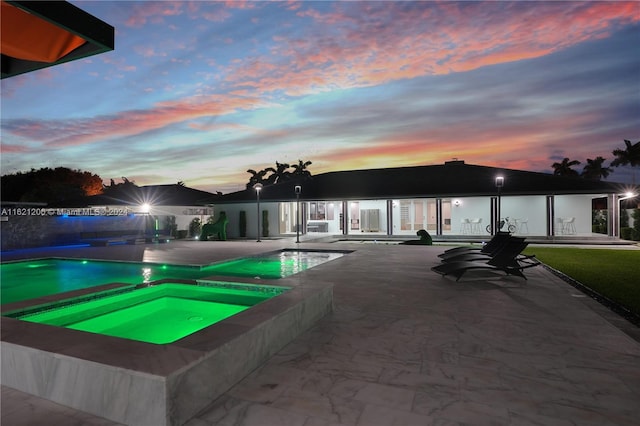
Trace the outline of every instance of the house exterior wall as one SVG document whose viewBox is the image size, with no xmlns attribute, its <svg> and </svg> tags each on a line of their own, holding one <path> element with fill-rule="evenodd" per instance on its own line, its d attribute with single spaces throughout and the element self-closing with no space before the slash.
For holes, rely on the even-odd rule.
<svg viewBox="0 0 640 426">
<path fill-rule="evenodd" d="M 376 200 L 322 201 L 327 210 L 332 209 L 332 215 L 327 214 L 327 218 L 318 220 L 309 220 L 309 201 L 301 201 L 301 223 L 308 234 L 319 232 L 335 235 L 345 234 L 352 235 L 383 235 L 414 236 L 418 229 L 427 229 L 432 235 L 437 235 L 437 218 L 441 221 L 441 235 L 473 235 L 488 236 L 487 226 L 491 221 L 491 203 L 495 196 L 473 197 L 419 198 L 408 200 Z M 516 226 L 515 234 L 543 236 L 547 236 L 547 195 L 504 196 L 500 197 L 500 209 L 502 218 L 509 218 L 509 223 Z M 556 222 L 555 235 L 592 235 L 592 200 L 602 194 L 554 195 L 554 211 Z M 229 238 L 239 238 L 239 211 L 244 210 L 247 215 L 247 238 L 255 238 L 257 234 L 256 203 L 242 203 L 238 204 L 216 205 L 216 212 L 226 209 L 229 220 L 228 231 Z M 287 235 L 295 235 L 295 226 L 288 226 L 291 232 L 280 232 L 280 215 L 279 203 L 271 202 L 261 202 L 261 210 L 268 210 L 270 236 Z M 369 224 L 369 228 L 363 223 L 365 212 L 375 212 L 376 222 L 374 227 Z M 408 210 L 411 217 L 405 220 L 404 230 L 402 224 L 402 217 Z M 342 219 L 347 229 L 341 229 L 341 216 L 346 212 L 347 217 Z M 407 220 L 411 222 L 411 227 L 407 228 Z M 401 205 L 405 207 L 405 211 L 401 213 Z M 439 203 L 440 213 L 436 212 Z M 569 222 L 561 220 L 573 219 Z"/>
<path fill-rule="evenodd" d="M 258 234 L 257 201 L 250 203 L 244 203 L 217 205 L 214 208 L 216 215 L 223 211 L 225 212 L 228 219 L 227 230 L 227 238 L 234 239 L 241 238 L 240 233 L 240 212 L 245 210 L 247 219 L 246 228 L 246 239 L 257 239 Z M 278 236 L 282 234 L 279 231 L 279 203 L 271 202 L 260 202 L 260 211 L 268 211 L 269 236 Z M 262 233 L 262 222 L 260 222 L 261 231 Z"/>
<path fill-rule="evenodd" d="M 175 222 L 177 226 L 177 230 L 189 230 L 189 226 L 193 219 L 198 218 L 202 224 L 206 223 L 210 216 L 214 216 L 214 209 L 200 206 L 151 206 L 148 213 L 151 216 L 157 217 L 162 228 L 168 217 L 173 216 L 175 217 Z"/>
<path fill-rule="evenodd" d="M 555 196 L 555 213 L 556 223 L 554 224 L 558 231 L 555 235 L 569 235 L 573 233 L 579 235 L 592 234 L 592 200 L 595 196 L 585 195 L 563 195 L 561 196 Z M 566 219 L 574 218 L 573 225 L 575 229 L 566 229 Z M 563 218 L 565 221 L 565 226 L 562 225 Z"/>
</svg>

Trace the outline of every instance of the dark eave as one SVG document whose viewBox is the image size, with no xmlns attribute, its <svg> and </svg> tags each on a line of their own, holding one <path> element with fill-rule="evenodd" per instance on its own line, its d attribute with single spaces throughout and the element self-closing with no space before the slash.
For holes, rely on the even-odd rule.
<svg viewBox="0 0 640 426">
<path fill-rule="evenodd" d="M 139 187 L 135 186 L 120 188 L 109 193 L 109 195 L 98 195 L 85 197 L 56 204 L 54 207 L 77 207 L 100 206 L 138 206 L 147 203 L 153 206 L 207 206 L 217 197 L 212 193 L 174 184 L 169 185 L 152 185 Z"/>
<path fill-rule="evenodd" d="M 495 177 L 504 176 L 504 186 L 501 190 L 502 195 L 551 195 L 574 194 L 608 194 L 625 192 L 622 184 L 568 177 L 556 176 L 549 174 L 483 166 L 471 165 L 458 161 L 439 165 L 332 172 L 317 175 L 302 181 L 289 181 L 279 184 L 264 187 L 261 192 L 261 201 L 282 201 L 295 199 L 294 186 L 302 185 L 301 199 L 306 200 L 402 199 L 407 198 L 485 196 L 496 195 Z M 252 201 L 256 200 L 255 190 L 249 189 L 221 196 L 215 203 L 231 203 Z"/>
<path fill-rule="evenodd" d="M 65 1 L 6 1 L 5 3 L 25 11 L 34 17 L 34 30 L 37 31 L 37 20 L 43 20 L 85 40 L 86 42 L 61 58 L 53 62 L 43 62 L 16 58 L 1 52 L 1 75 L 2 79 L 60 64 L 113 50 L 114 46 L 115 32 L 114 27 L 71 4 Z"/>
</svg>

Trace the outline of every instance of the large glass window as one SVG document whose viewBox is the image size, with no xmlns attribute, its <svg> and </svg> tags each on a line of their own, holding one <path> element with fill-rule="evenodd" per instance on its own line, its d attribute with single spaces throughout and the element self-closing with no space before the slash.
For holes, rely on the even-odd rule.
<svg viewBox="0 0 640 426">
<path fill-rule="evenodd" d="M 334 209 L 329 207 L 327 202 L 309 202 L 309 220 L 334 220 Z"/>
</svg>

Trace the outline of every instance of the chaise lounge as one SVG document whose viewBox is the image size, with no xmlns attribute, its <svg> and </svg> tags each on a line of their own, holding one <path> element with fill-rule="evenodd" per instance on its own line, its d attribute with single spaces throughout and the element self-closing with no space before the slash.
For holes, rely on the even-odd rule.
<svg viewBox="0 0 640 426">
<path fill-rule="evenodd" d="M 498 250 L 503 247 L 504 244 L 513 238 L 508 232 L 499 232 L 491 238 L 492 239 L 480 248 L 476 247 L 470 247 L 462 246 L 449 249 L 438 255 L 441 259 L 445 259 L 467 253 L 479 253 L 494 254 Z"/>
<path fill-rule="evenodd" d="M 522 255 L 522 251 L 528 246 L 528 242 L 517 239 L 511 239 L 499 250 L 492 256 L 485 259 L 465 260 L 459 260 L 448 262 L 444 262 L 430 269 L 444 276 L 449 275 L 455 276 L 457 282 L 467 271 L 478 270 L 503 272 L 507 275 L 514 275 L 522 277 L 526 280 L 523 270 L 541 264 L 534 256 L 526 256 Z"/>
</svg>

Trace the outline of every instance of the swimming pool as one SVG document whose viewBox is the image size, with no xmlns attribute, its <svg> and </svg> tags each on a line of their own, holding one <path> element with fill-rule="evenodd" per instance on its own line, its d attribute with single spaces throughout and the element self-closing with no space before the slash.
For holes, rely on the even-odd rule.
<svg viewBox="0 0 640 426">
<path fill-rule="evenodd" d="M 0 264 L 0 304 L 6 304 L 64 292 L 83 289 L 111 283 L 141 284 L 164 279 L 199 279 L 214 275 L 268 279 L 280 279 L 343 256 L 345 251 L 284 250 L 256 256 L 238 259 L 209 265 L 199 266 L 69 259 L 51 258 Z"/>
<path fill-rule="evenodd" d="M 6 316 L 26 321 L 157 344 L 172 343 L 284 292 L 289 288 L 246 284 L 199 281 L 197 285 L 182 283 L 165 283 L 148 286 L 130 286 L 39 306 L 30 310 L 6 314 Z"/>
</svg>

